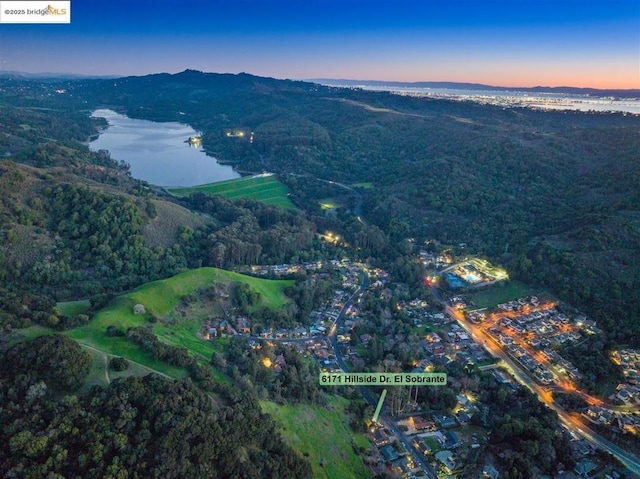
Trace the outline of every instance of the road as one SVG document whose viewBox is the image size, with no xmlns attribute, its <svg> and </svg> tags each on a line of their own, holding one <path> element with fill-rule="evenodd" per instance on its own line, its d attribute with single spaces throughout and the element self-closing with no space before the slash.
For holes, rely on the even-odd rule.
<svg viewBox="0 0 640 479">
<path fill-rule="evenodd" d="M 628 405 L 617 405 L 600 398 L 591 395 L 584 391 L 579 389 L 577 384 L 574 380 L 569 378 L 546 356 L 537 349 L 532 347 L 529 342 L 536 336 L 529 332 L 521 333 L 510 327 L 502 327 L 501 333 L 511 338 L 516 345 L 524 350 L 539 363 L 551 371 L 554 376 L 553 384 L 552 388 L 560 392 L 576 394 L 581 396 L 589 405 L 603 407 L 609 410 L 613 411 L 629 413 L 640 412 L 639 408 Z M 521 313 L 516 313 L 505 311 L 504 312 L 492 313 L 482 322 L 481 326 L 469 325 L 473 328 L 479 328 L 485 331 L 491 331 L 492 328 L 499 325 L 501 320 L 505 318 L 516 318 Z M 523 312 L 527 314 L 531 312 L 545 310 L 555 308 L 556 304 L 552 302 L 543 304 L 535 308 L 529 308 Z M 562 333 L 566 333 L 580 331 L 577 326 L 565 324 L 560 327 Z"/>
<path fill-rule="evenodd" d="M 153 373 L 164 377 L 173 381 L 176 379 L 168 375 L 150 367 L 137 362 L 129 358 L 126 358 L 127 361 L 131 363 L 141 367 Z M 108 357 L 111 354 L 82 342 L 77 341 L 79 345 L 83 347 L 104 355 L 106 361 Z M 105 372 L 105 373 L 108 384 L 111 382 L 108 375 L 108 371 Z"/>
<path fill-rule="evenodd" d="M 338 316 L 332 325 L 328 335 L 329 342 L 334 352 L 338 366 L 345 372 L 349 372 L 349 368 L 342 356 L 339 345 L 337 341 L 337 331 L 344 321 L 344 317 L 348 309 L 359 296 L 367 289 L 370 280 L 368 274 L 363 273 L 362 278 L 362 283 L 358 289 L 354 292 L 344 304 Z M 423 454 L 414 446 L 410 440 L 403 432 L 399 430 L 394 421 L 382 412 L 378 418 L 378 422 L 380 423 L 397 437 L 404 447 L 412 456 L 414 463 L 423 469 L 431 479 L 437 479 L 437 474 L 433 467 L 429 464 Z M 356 388 L 368 404 L 375 408 L 378 404 L 379 398 L 372 389 L 362 386 Z"/>
<path fill-rule="evenodd" d="M 488 334 L 481 328 L 466 320 L 462 312 L 449 306 L 441 298 L 437 289 L 432 287 L 433 296 L 445 306 L 447 314 L 459 324 L 473 339 L 476 343 L 482 345 L 489 353 L 503 361 L 509 368 L 511 373 L 516 379 L 520 383 L 536 394 L 542 402 L 557 413 L 562 424 L 568 429 L 582 436 L 595 446 L 613 455 L 633 473 L 640 475 L 640 461 L 637 457 L 613 444 L 592 430 L 577 417 L 573 416 L 554 402 L 552 394 L 549 390 L 541 386 L 530 377 L 502 348 L 492 336 Z"/>
<path fill-rule="evenodd" d="M 362 215 L 362 195 L 358 191 L 351 187 L 345 184 L 330 180 L 326 180 L 315 177 L 314 176 L 289 173 L 290 175 L 299 177 L 308 178 L 312 178 L 318 181 L 329 184 L 334 185 L 347 190 L 354 194 L 356 198 L 357 202 L 354 210 L 354 214 L 359 222 L 363 224 L 367 224 Z"/>
<path fill-rule="evenodd" d="M 331 327 L 327 336 L 334 352 L 338 366 L 346 372 L 349 371 L 348 367 L 342 357 L 337 339 L 337 333 L 338 329 L 344 322 L 344 318 L 347 311 L 356 299 L 368 288 L 370 280 L 368 274 L 364 273 L 362 275 L 362 282 L 358 289 L 354 292 L 344 304 Z"/>
</svg>

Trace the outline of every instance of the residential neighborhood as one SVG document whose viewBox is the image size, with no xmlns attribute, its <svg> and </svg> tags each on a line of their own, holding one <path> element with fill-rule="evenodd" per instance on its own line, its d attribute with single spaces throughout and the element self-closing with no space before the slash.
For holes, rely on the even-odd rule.
<svg viewBox="0 0 640 479">
<path fill-rule="evenodd" d="M 532 295 L 498 304 L 495 308 L 476 309 L 463 292 L 448 296 L 445 305 L 419 298 L 405 299 L 408 293 L 403 284 L 392 282 L 389 272 L 344 258 L 331 261 L 251 267 L 251 273 L 260 276 L 282 277 L 302 271 L 316 276 L 329 268 L 342 279 L 328 300 L 310 313 L 308 323 L 296 325 L 292 328 L 263 330 L 256 334 L 247 318 L 242 316 L 214 321 L 206 325 L 203 338 L 212 340 L 223 335 L 248 335 L 252 347 L 261 348 L 263 343 L 287 345 L 316 363 L 322 372 L 367 371 L 369 350 L 380 338 L 364 299 L 370 296 L 381 302 L 395 305 L 392 314 L 405 318 L 417 340 L 410 348 L 416 356 L 410 372 L 429 372 L 453 363 L 478 366 L 490 374 L 495 383 L 516 390 L 523 387 L 518 376 L 503 366 L 493 351 L 501 350 L 533 381 L 551 391 L 576 391 L 582 375 L 579 367 L 565 358 L 558 351 L 560 345 L 579 342 L 600 332 L 595 322 L 580 312 L 568 312 L 554 299 Z M 391 472 L 399 477 L 458 477 L 463 465 L 472 462 L 492 432 L 482 427 L 483 411 L 476 406 L 473 393 L 463 391 L 455 397 L 455 405 L 447 412 L 423 410 L 409 395 L 399 409 L 391 409 L 382 421 L 370 424 L 368 435 L 373 449 L 369 454 L 370 466 L 375 473 Z M 608 425 L 626 433 L 637 434 L 640 428 L 637 411 L 640 395 L 638 380 L 639 352 L 631 350 L 620 350 L 612 354 L 612 360 L 622 368 L 625 379 L 608 403 L 584 394 L 590 405 L 581 415 L 585 424 Z M 420 251 L 419 259 L 423 264 L 438 265 L 448 274 L 461 278 L 469 287 L 508 278 L 505 273 L 484 261 L 469 259 L 456 265 L 448 255 L 432 255 Z M 578 462 L 574 471 L 568 471 L 561 477 L 593 477 L 593 471 L 603 471 L 595 454 L 597 448 L 574 431 L 567 430 Z M 281 354 L 268 364 L 277 376 L 287 364 Z M 483 464 L 482 477 L 499 478 L 499 473 L 491 462 Z M 464 324 L 484 332 L 493 344 L 492 349 L 478 339 Z M 628 410 L 611 409 L 607 404 L 629 405 Z"/>
</svg>

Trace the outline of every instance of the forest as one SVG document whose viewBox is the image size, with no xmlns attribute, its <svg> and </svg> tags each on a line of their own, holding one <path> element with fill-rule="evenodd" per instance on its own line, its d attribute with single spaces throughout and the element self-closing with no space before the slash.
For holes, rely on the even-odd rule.
<svg viewBox="0 0 640 479">
<path fill-rule="evenodd" d="M 119 79 L 116 88 L 110 80 L 67 83 L 75 101 L 84 100 L 89 105 L 117 105 L 131 117 L 159 120 L 177 120 L 183 112 L 191 125 L 203 132 L 204 146 L 212 155 L 243 170 L 294 174 L 351 184 L 369 182 L 375 187 L 361 190 L 363 214 L 369 223 L 380 229 L 394 243 L 410 236 L 468 244 L 471 252 L 481 252 L 509 268 L 515 278 L 545 287 L 577 307 L 590 312 L 615 342 L 640 337 L 637 323 L 628 319 L 640 315 L 640 287 L 637 266 L 640 262 L 640 229 L 638 224 L 640 125 L 638 116 L 587 112 L 544 112 L 411 97 L 241 75 L 208 74 L 190 70 L 174 75 L 163 74 Z M 320 199 L 309 181 L 289 181 L 298 202 L 309 208 Z M 224 135 L 230 129 L 253 130 L 255 141 Z"/>
<path fill-rule="evenodd" d="M 212 365 L 231 379 L 231 385 L 213 380 L 208 366 L 197 362 L 181 348 L 166 345 L 146 327 L 117 332 L 159 359 L 186 368 L 191 379 L 171 382 L 157 376 L 116 380 L 109 387 L 78 395 L 77 389 L 87 375 L 89 359 L 76 343 L 56 335 L 16 344 L 7 341 L 12 331 L 37 323 L 60 331 L 84 324 L 116 295 L 145 283 L 203 265 L 223 268 L 340 258 L 347 247 L 352 258 L 386 268 L 395 281 L 406 283 L 408 289 L 385 302 L 368 292 L 363 298 L 367 324 L 356 328 L 354 338 L 368 332 L 373 338 L 363 354 L 371 368 L 407 369 L 418 358 L 419 340 L 405 317 L 395 312 L 398 301 L 415 297 L 430 298 L 414 255 L 417 246 L 432 238 L 444 244 L 466 243 L 468 253 L 481 253 L 507 268 L 514 278 L 545 289 L 588 314 L 605 333 L 596 339 L 566 353 L 572 358 L 592 358 L 594 366 L 617 344 L 640 346 L 640 284 L 640 118 L 618 114 L 542 112 L 409 97 L 239 75 L 219 75 L 188 71 L 174 75 L 48 82 L 0 79 L 0 351 L 5 368 L 0 373 L 0 476 L 11 477 L 309 477 L 309 464 L 286 446 L 269 418 L 261 413 L 257 399 L 323 404 L 323 393 L 315 386 L 316 364 L 283 347 L 256 351 L 236 339 L 212 358 Z M 128 166 L 103 151 L 92 152 L 83 143 L 105 125 L 89 116 L 92 110 L 106 105 L 134 118 L 184 122 L 201 131 L 207 152 L 245 172 L 273 171 L 290 189 L 298 210 L 286 210 L 249 200 L 232 201 L 202 192 L 180 199 L 131 176 Z M 528 477 L 535 472 L 552 473 L 567 447 L 555 430 L 555 416 L 530 396 L 488 386 L 479 400 L 486 408 L 481 425 L 495 431 L 488 448 L 497 451 L 509 444 L 512 453 L 502 461 L 506 477 Z M 263 326 L 292 326 L 332 293 L 332 283 L 299 276 L 286 293 L 293 301 L 292 307 L 254 313 Z M 462 384 L 479 392 L 483 375 L 453 363 L 449 371 L 456 384 L 451 392 L 421 391 L 417 400 L 438 410 L 449 411 Z M 57 302 L 90 298 L 91 310 L 70 318 L 59 312 Z M 612 369 L 596 366 L 587 369 L 584 384 L 593 389 Z M 246 313 L 255 299 L 250 291 L 238 290 L 236 306 Z M 318 239 L 325 230 L 341 234 L 345 243 L 332 245 Z M 363 404 L 353 406 L 352 428 L 362 429 Z M 266 359 L 286 364 L 278 377 L 265 364 Z M 236 130 L 253 131 L 254 142 L 225 133 Z M 336 201 L 338 208 L 324 212 L 319 203 L 325 197 Z M 529 460 L 535 454 L 545 455 L 538 465 Z"/>
<path fill-rule="evenodd" d="M 21 343 L 5 352 L 1 360 L 5 366 L 0 373 L 0 458 L 0 476 L 7 478 L 73 477 L 82 478 L 133 478 L 156 477 L 176 478 L 193 477 L 226 478 L 306 478 L 310 476 L 309 464 L 285 445 L 272 420 L 261 412 L 258 403 L 248 395 L 240 395 L 221 407 L 189 381 L 171 381 L 156 375 L 113 382 L 108 389 L 96 388 L 81 397 L 56 394 L 75 391 L 88 372 L 90 359 L 77 343 L 62 336 L 47 336 L 28 343 Z"/>
</svg>

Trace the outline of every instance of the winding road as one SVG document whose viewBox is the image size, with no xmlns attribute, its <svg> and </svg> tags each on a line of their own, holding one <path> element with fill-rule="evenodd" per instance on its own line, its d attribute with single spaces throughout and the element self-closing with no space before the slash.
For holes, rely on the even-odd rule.
<svg viewBox="0 0 640 479">
<path fill-rule="evenodd" d="M 362 282 L 358 289 L 354 292 L 344 304 L 339 314 L 330 329 L 328 336 L 329 342 L 333 350 L 338 366 L 345 372 L 349 372 L 349 368 L 342 356 L 337 339 L 337 332 L 340 326 L 343 324 L 345 315 L 349 308 L 354 302 L 368 288 L 370 280 L 367 273 L 362 273 Z M 378 418 L 378 422 L 382 424 L 396 437 L 397 437 L 404 447 L 413 456 L 413 461 L 425 471 L 431 479 L 437 479 L 437 474 L 435 470 L 428 462 L 423 454 L 417 449 L 406 435 L 397 427 L 395 423 L 386 413 L 382 412 Z M 369 405 L 375 408 L 378 404 L 379 398 L 370 388 L 363 386 L 357 386 L 358 391 Z"/>
<path fill-rule="evenodd" d="M 326 180 L 309 175 L 303 175 L 292 173 L 287 173 L 290 175 L 303 178 L 311 178 L 317 181 L 329 184 L 334 185 L 347 190 L 351 192 L 355 197 L 357 201 L 356 205 L 354 209 L 354 214 L 359 222 L 363 224 L 367 224 L 362 215 L 362 195 L 356 190 L 352 187 L 345 184 L 330 180 Z"/>
<path fill-rule="evenodd" d="M 557 413 L 562 424 L 568 429 L 580 435 L 596 447 L 613 455 L 626 467 L 632 472 L 640 476 L 640 460 L 634 455 L 622 449 L 604 438 L 588 427 L 577 417 L 560 407 L 554 400 L 551 392 L 537 383 L 502 349 L 495 339 L 480 328 L 465 319 L 462 312 L 451 307 L 440 297 L 438 289 L 434 285 L 431 289 L 435 298 L 445 307 L 447 314 L 461 326 L 473 339 L 476 343 L 481 345 L 492 355 L 502 360 L 509 368 L 511 373 L 517 381 L 538 396 L 539 400 Z"/>
</svg>

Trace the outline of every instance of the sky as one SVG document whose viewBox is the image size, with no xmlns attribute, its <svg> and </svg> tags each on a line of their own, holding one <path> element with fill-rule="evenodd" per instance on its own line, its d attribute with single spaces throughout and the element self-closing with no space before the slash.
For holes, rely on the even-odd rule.
<svg viewBox="0 0 640 479">
<path fill-rule="evenodd" d="M 568 86 L 602 88 L 640 88 L 640 0 L 508 0 L 497 1 L 467 0 L 162 0 L 71 0 L 71 23 L 34 25 L 0 24 L 0 71 L 57 72 L 96 75 L 141 75 L 160 72 L 175 73 L 189 68 L 209 72 L 243 72 L 278 78 L 302 79 L 321 78 L 402 81 L 439 81 L 470 82 L 504 86 Z M 10 2 L 1 1 L 3 10 Z"/>
</svg>

